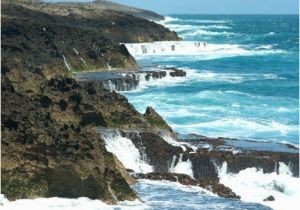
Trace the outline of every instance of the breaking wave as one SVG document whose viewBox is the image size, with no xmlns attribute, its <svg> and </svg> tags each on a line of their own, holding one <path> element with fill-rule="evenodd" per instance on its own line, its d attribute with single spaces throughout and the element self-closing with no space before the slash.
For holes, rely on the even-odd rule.
<svg viewBox="0 0 300 210">
<path fill-rule="evenodd" d="M 154 60 L 156 58 L 162 60 L 182 60 L 186 61 L 199 60 L 209 60 L 218 59 L 226 57 L 247 56 L 254 56 L 274 54 L 284 54 L 288 52 L 278 49 L 273 49 L 270 45 L 266 47 L 265 45 L 257 47 L 253 49 L 249 48 L 247 45 L 231 44 L 215 44 L 203 42 L 195 41 L 160 41 L 162 42 L 140 43 L 130 43 L 126 44 L 127 49 L 132 55 L 138 59 L 148 57 Z M 162 55 L 167 57 L 161 57 Z"/>
<path fill-rule="evenodd" d="M 266 174 L 264 174 L 262 170 L 258 170 L 255 168 L 248 168 L 243 170 L 236 174 L 232 174 L 227 172 L 227 164 L 225 161 L 219 169 L 219 174 L 220 182 L 225 185 L 229 187 L 236 193 L 241 196 L 241 199 L 247 202 L 255 202 L 263 204 L 271 207 L 276 210 L 281 210 L 285 209 L 294 210 L 298 209 L 298 205 L 300 194 L 300 185 L 299 178 L 293 177 L 291 172 L 288 166 L 283 163 L 279 163 L 279 175 L 275 172 Z M 270 196 L 272 196 L 276 199 L 273 201 L 262 201 Z"/>
<path fill-rule="evenodd" d="M 171 30 L 175 30 L 176 32 L 187 31 L 201 29 L 231 29 L 231 27 L 223 25 L 197 25 L 199 26 L 193 25 L 188 25 L 172 24 L 166 24 L 165 26 L 171 29 Z"/>
<path fill-rule="evenodd" d="M 219 136 L 230 138 L 248 138 L 252 139 L 260 135 L 264 135 L 277 137 L 280 136 L 284 137 L 289 133 L 294 133 L 298 132 L 298 125 L 294 125 L 286 124 L 272 120 L 255 119 L 238 117 L 226 117 L 226 118 L 209 121 L 208 122 L 192 123 L 179 124 L 171 123 L 172 127 L 173 127 L 180 132 L 185 133 L 200 133 L 207 136 L 214 137 L 221 137 Z"/>
</svg>

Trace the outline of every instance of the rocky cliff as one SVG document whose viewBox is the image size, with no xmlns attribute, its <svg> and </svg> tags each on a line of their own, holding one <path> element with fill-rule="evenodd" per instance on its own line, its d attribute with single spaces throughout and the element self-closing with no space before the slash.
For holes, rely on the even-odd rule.
<svg viewBox="0 0 300 210">
<path fill-rule="evenodd" d="M 2 97 L 1 124 L 2 128 L 1 139 L 2 152 L 1 173 L 1 181 L 2 193 L 10 199 L 45 197 L 56 196 L 74 198 L 84 196 L 94 199 L 100 199 L 108 203 L 115 203 L 119 201 L 137 199 L 138 195 L 129 186 L 136 180 L 129 176 L 121 162 L 105 148 L 105 141 L 96 128 L 107 131 L 118 130 L 124 138 L 128 138 L 156 173 L 138 174 L 138 178 L 177 180 L 181 183 L 202 186 L 224 197 L 239 198 L 230 189 L 219 183 L 217 170 L 225 160 L 228 165 L 228 171 L 235 173 L 249 167 L 262 168 L 264 172 L 278 171 L 278 163 L 282 162 L 289 166 L 294 176 L 299 176 L 299 157 L 297 153 L 272 151 L 244 151 L 240 153 L 234 153 L 223 148 L 219 149 L 217 145 L 226 146 L 223 139 L 209 139 L 201 137 L 183 142 L 176 139 L 176 135 L 163 119 L 150 106 L 144 114 L 137 112 L 124 96 L 106 88 L 98 81 L 74 80 L 73 72 L 108 69 L 113 70 L 138 70 L 138 65 L 121 42 L 133 42 L 157 40 L 179 40 L 176 34 L 155 23 L 117 11 L 103 10 L 99 14 L 92 4 L 42 4 L 35 1 L 2 1 L 2 32 L 1 85 Z M 192 178 L 184 175 L 172 174 L 179 163 L 189 163 Z M 144 79 L 165 77 L 167 73 L 147 72 Z M 173 76 L 185 76 L 185 72 L 173 70 Z M 211 143 L 210 148 L 197 146 L 204 141 Z M 136 86 L 132 75 L 128 83 L 130 87 Z M 125 78 L 121 78 L 122 85 Z"/>
<path fill-rule="evenodd" d="M 119 201 L 137 199 L 137 195 L 129 186 L 134 180 L 129 177 L 124 167 L 115 156 L 106 150 L 103 139 L 93 129 L 97 127 L 127 129 L 140 127 L 148 129 L 156 129 L 155 125 L 144 116 L 136 111 L 128 102 L 126 98 L 114 92 L 110 92 L 95 82 L 79 82 L 74 80 L 72 72 L 77 71 L 111 69 L 137 69 L 138 65 L 125 47 L 115 41 L 140 41 L 153 38 L 158 39 L 163 39 L 169 34 L 176 40 L 176 34 L 152 22 L 123 13 L 105 10 L 96 16 L 87 17 L 75 12 L 60 15 L 61 8 L 66 9 L 65 5 L 43 4 L 27 1 L 2 1 L 2 30 L 1 85 L 2 95 L 1 126 L 2 130 L 1 137 L 2 150 L 1 169 L 1 181 L 2 193 L 12 200 L 23 198 L 50 197 L 56 196 L 69 198 L 85 196 L 94 199 L 100 199 L 108 203 L 115 203 Z M 81 6 L 75 11 L 85 11 Z M 145 37 L 140 39 L 132 34 Z M 116 37 L 109 36 L 116 33 Z"/>
</svg>

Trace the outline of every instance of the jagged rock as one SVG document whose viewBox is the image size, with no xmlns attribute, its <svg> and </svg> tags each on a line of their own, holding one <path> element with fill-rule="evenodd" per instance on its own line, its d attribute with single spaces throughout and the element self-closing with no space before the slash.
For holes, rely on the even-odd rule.
<svg viewBox="0 0 300 210">
<path fill-rule="evenodd" d="M 87 29 L 101 34 L 107 37 L 111 40 L 117 43 L 142 42 L 163 41 L 161 40 L 177 41 L 181 39 L 176 33 L 163 26 L 152 21 L 149 21 L 139 17 L 144 17 L 145 12 L 140 13 L 136 12 L 132 9 L 123 11 L 121 10 L 108 10 L 100 3 L 84 3 L 76 4 L 72 3 L 56 4 L 42 4 L 37 1 L 16 1 L 13 3 L 18 4 L 18 11 L 27 15 L 25 18 L 33 19 L 37 17 L 32 17 L 33 13 L 28 13 L 26 9 L 38 12 L 43 15 L 38 17 L 41 22 L 45 21 L 46 15 L 50 15 L 52 19 L 46 21 L 54 21 L 57 25 L 61 25 Z M 3 0 L 2 5 L 12 2 L 8 0 Z M 15 47 L 16 52 L 23 49 L 15 45 Z M 49 30 L 45 24 L 41 29 L 45 28 L 47 33 Z M 11 33 L 17 34 L 20 32 L 12 30 Z M 133 12 L 135 16 L 131 16 Z M 121 47 L 119 51 L 123 51 Z"/>
<path fill-rule="evenodd" d="M 171 70 L 170 74 L 169 72 L 170 76 L 175 77 L 186 77 L 186 72 L 182 70 L 178 69 L 174 67 L 168 67 L 170 68 L 165 68 L 165 70 Z"/>
<path fill-rule="evenodd" d="M 60 16 L 50 15 L 37 10 L 33 7 L 29 9 L 26 5 L 16 5 L 12 3 L 2 3 L 2 40 L 4 40 L 2 44 L 2 60 L 5 61 L 5 74 L 9 73 L 11 69 L 22 68 L 29 70 L 34 73 L 39 73 L 52 79 L 56 75 L 70 75 L 70 71 L 74 72 L 79 71 L 90 71 L 111 69 L 126 70 L 128 69 L 135 70 L 139 68 L 134 58 L 125 50 L 123 45 L 116 43 L 105 37 L 102 32 L 105 29 L 94 30 L 99 27 L 84 28 L 83 25 L 89 25 L 89 21 L 81 17 Z M 10 55 L 12 54 L 25 62 L 12 62 Z"/>
<path fill-rule="evenodd" d="M 275 201 L 275 200 L 274 196 L 271 195 L 269 196 L 262 201 Z"/>
<path fill-rule="evenodd" d="M 146 81 L 149 81 L 151 77 L 152 78 L 157 79 L 162 79 L 160 78 L 166 77 L 166 71 L 153 71 L 151 72 L 147 72 L 146 76 L 145 77 Z"/>
<path fill-rule="evenodd" d="M 100 199 L 108 203 L 114 203 L 118 200 L 135 200 L 138 196 L 128 185 L 134 183 L 134 179 L 130 178 L 122 164 L 110 153 L 105 149 L 104 142 L 94 130 L 95 126 L 114 127 L 123 129 L 141 127 L 147 129 L 152 129 L 152 125 L 139 113 L 132 106 L 125 97 L 114 92 L 110 92 L 96 82 L 78 82 L 73 79 L 69 70 L 78 71 L 107 68 L 107 61 L 112 68 L 128 68 L 133 69 L 138 67 L 135 61 L 124 47 L 106 38 L 102 32 L 106 26 L 102 21 L 83 18 L 79 16 L 66 16 L 50 14 L 52 6 L 47 7 L 47 12 L 34 8 L 34 4 L 22 4 L 22 1 L 2 1 L 2 54 L 1 61 L 3 70 L 1 80 L 2 105 L 1 116 L 2 120 L 1 145 L 2 152 L 1 173 L 1 192 L 9 199 L 31 198 L 55 196 L 70 197 L 87 197 Z M 136 18 L 122 14 L 114 18 L 126 17 L 122 21 L 130 21 Z M 166 30 L 151 22 L 149 29 L 158 27 L 164 31 Z M 112 18 L 115 14 L 107 14 L 103 19 Z M 147 20 L 140 20 L 140 24 L 144 24 L 148 24 Z"/>
<path fill-rule="evenodd" d="M 164 119 L 151 107 L 147 107 L 146 110 L 145 114 L 143 115 L 146 120 L 152 125 L 161 129 L 163 129 L 167 130 L 172 131 L 172 130 L 168 125 Z"/>
<path fill-rule="evenodd" d="M 185 146 L 186 150 L 185 152 L 180 146 L 174 146 L 168 143 L 157 133 L 144 131 L 140 132 L 124 132 L 124 135 L 128 138 L 132 140 L 136 147 L 140 149 L 140 152 L 144 152 L 156 172 L 168 172 L 171 163 L 175 155 L 175 165 L 176 165 L 181 154 L 183 154 L 183 161 L 188 159 L 192 162 L 193 175 L 198 180 L 205 180 L 208 176 L 212 179 L 218 179 L 218 167 L 222 166 L 223 162 L 227 162 L 227 171 L 231 173 L 236 173 L 247 168 L 254 167 L 258 169 L 262 169 L 264 173 L 278 172 L 278 163 L 282 162 L 289 166 L 293 176 L 299 177 L 299 163 L 298 165 L 299 158 L 297 153 L 293 153 L 269 151 L 245 151 L 235 154 L 230 151 L 219 149 L 214 149 L 198 148 L 197 151 L 191 152 L 193 150 L 189 146 Z M 207 144 L 212 140 L 212 144 L 216 144 L 216 140 L 212 139 L 210 139 Z M 217 144 L 221 144 L 221 139 Z M 174 140 L 176 144 L 176 139 L 174 139 Z M 193 141 L 197 141 L 195 138 Z M 140 147 L 145 147 L 144 149 Z M 151 110 L 149 110 L 150 114 Z"/>
</svg>

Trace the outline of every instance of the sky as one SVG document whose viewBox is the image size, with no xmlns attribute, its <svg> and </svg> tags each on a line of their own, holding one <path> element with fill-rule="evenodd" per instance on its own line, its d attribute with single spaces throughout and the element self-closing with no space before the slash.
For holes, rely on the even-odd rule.
<svg viewBox="0 0 300 210">
<path fill-rule="evenodd" d="M 150 10 L 157 12 L 161 14 L 299 14 L 299 9 L 298 0 L 113 0 L 120 3 Z"/>
</svg>

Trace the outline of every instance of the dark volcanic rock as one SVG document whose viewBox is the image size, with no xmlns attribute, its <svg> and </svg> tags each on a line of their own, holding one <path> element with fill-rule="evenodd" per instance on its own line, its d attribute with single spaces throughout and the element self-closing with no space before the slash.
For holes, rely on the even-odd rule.
<svg viewBox="0 0 300 210">
<path fill-rule="evenodd" d="M 272 195 L 268 196 L 268 197 L 263 200 L 265 201 L 275 201 L 275 199 L 273 195 Z"/>
<path fill-rule="evenodd" d="M 207 179 L 199 181 L 194 179 L 189 176 L 184 174 L 168 173 L 159 173 L 155 172 L 157 173 L 140 174 L 136 174 L 135 177 L 137 178 L 155 180 L 167 180 L 173 182 L 177 182 L 181 184 L 186 185 L 198 186 L 209 190 L 218 195 L 222 197 L 240 199 L 240 196 L 236 195 L 231 189 L 218 182 L 218 179 L 211 179 L 207 178 Z"/>
<path fill-rule="evenodd" d="M 93 130 L 88 127 L 82 127 L 79 120 L 82 114 L 85 124 L 92 123 L 96 126 L 99 119 L 94 119 L 94 116 L 86 117 L 86 114 L 74 113 L 69 106 L 63 111 L 53 103 L 52 107 L 41 104 L 40 101 L 44 96 L 36 99 L 16 92 L 10 91 L 6 87 L 10 85 L 2 79 L 2 97 L 6 98 L 2 102 L 2 134 L 1 138 L 2 148 L 2 183 L 1 181 L 2 192 L 6 197 L 12 200 L 23 198 L 48 197 L 56 196 L 65 197 L 79 197 L 84 196 L 96 199 L 100 199 L 110 203 L 115 203 L 115 195 L 119 200 L 134 199 L 138 196 L 131 189 L 124 178 L 126 178 L 126 170 L 116 163 L 114 156 L 106 151 L 103 141 Z M 61 101 L 67 93 L 62 93 L 58 91 L 53 91 L 49 88 L 44 90 L 45 92 L 52 101 Z M 112 194 L 108 190 L 109 184 L 116 194 Z M 85 103 L 90 103 L 88 98 Z M 69 100 L 68 104 L 73 104 Z M 96 109 L 94 113 L 97 117 Z M 83 94 L 84 89 L 80 90 Z"/>
<path fill-rule="evenodd" d="M 2 60 L 5 61 L 5 69 L 4 73 L 7 74 L 14 68 L 25 68 L 34 73 L 43 74 L 49 78 L 55 75 L 60 74 L 71 75 L 67 70 L 75 72 L 78 71 L 84 71 L 112 69 L 130 69 L 134 70 L 138 68 L 134 58 L 123 48 L 125 47 L 106 38 L 101 31 L 96 31 L 92 28 L 88 28 L 80 27 L 88 23 L 83 23 L 79 26 L 75 24 L 77 20 L 70 17 L 52 16 L 35 10 L 31 10 L 23 6 L 17 6 L 13 4 L 2 4 Z M 14 59 L 19 59 L 24 62 L 12 62 L 12 54 Z"/>
<path fill-rule="evenodd" d="M 181 147 L 175 147 L 169 144 L 163 140 L 160 136 L 153 132 L 140 132 L 142 133 L 134 132 L 123 132 L 123 135 L 132 140 L 136 147 L 140 149 L 141 154 L 145 154 L 147 157 L 149 164 L 153 166 L 154 167 L 154 171 L 159 172 L 168 172 L 172 162 L 174 156 L 177 157 L 176 163 L 178 162 L 179 156 L 183 151 Z"/>
<path fill-rule="evenodd" d="M 136 128 L 152 129 L 156 126 L 149 122 L 129 104 L 126 98 L 114 92 L 110 92 L 96 82 L 76 81 L 68 70 L 78 71 L 111 67 L 116 68 L 136 68 L 137 65 L 124 46 L 113 42 L 102 33 L 101 22 L 86 19 L 80 16 L 58 14 L 59 10 L 52 10 L 45 4 L 44 12 L 35 8 L 34 4 L 18 1 L 14 4 L 7 1 L 2 1 L 2 54 L 1 61 L 3 70 L 1 80 L 2 105 L 1 116 L 2 120 L 1 145 L 2 152 L 1 173 L 1 191 L 8 199 L 13 200 L 23 198 L 30 198 L 56 196 L 69 197 L 79 197 L 83 196 L 100 199 L 109 203 L 115 203 L 117 198 L 119 201 L 136 199 L 137 195 L 128 184 L 133 183 L 122 164 L 110 153 L 106 150 L 104 142 L 94 130 L 97 126 L 118 128 L 123 129 Z M 124 16 L 124 21 L 135 21 L 133 17 L 122 14 L 115 17 L 117 19 Z M 103 16 L 106 22 L 115 15 L 111 13 L 108 17 Z M 147 20 L 139 20 L 144 24 L 148 24 Z M 158 26 L 151 23 L 154 28 Z"/>
<path fill-rule="evenodd" d="M 160 79 L 164 77 L 166 77 L 166 71 L 153 71 L 151 72 L 147 72 L 146 76 L 145 77 L 145 78 L 148 82 L 150 79 L 151 78 L 156 79 Z"/>
<path fill-rule="evenodd" d="M 170 75 L 170 76 L 175 77 L 186 77 L 186 72 L 182 70 L 178 69 L 174 67 L 168 67 L 170 68 L 165 68 L 165 70 L 171 70 Z"/>
<path fill-rule="evenodd" d="M 218 179 L 218 167 L 221 167 L 225 161 L 227 164 L 227 171 L 231 173 L 236 173 L 247 168 L 254 167 L 258 169 L 262 169 L 264 173 L 278 172 L 279 162 L 285 163 L 289 167 L 294 177 L 299 177 L 299 157 L 297 153 L 291 153 L 267 151 L 245 151 L 235 154 L 230 151 L 219 149 L 212 149 L 198 148 L 197 151 L 191 152 L 193 150 L 186 145 L 184 150 L 179 146 L 174 146 L 168 143 L 158 134 L 144 131 L 145 132 L 124 132 L 124 135 L 133 141 L 137 148 L 139 148 L 140 152 L 147 156 L 149 163 L 154 166 L 154 170 L 157 172 L 168 172 L 171 165 L 175 157 L 175 166 L 179 160 L 180 155 L 182 155 L 182 160 L 185 161 L 189 159 L 192 163 L 193 175 L 198 180 L 204 180 L 208 178 L 214 179 Z"/>
<path fill-rule="evenodd" d="M 275 201 L 275 200 L 274 196 L 270 195 L 272 196 L 269 196 L 262 201 Z"/>
<path fill-rule="evenodd" d="M 143 14 L 133 16 L 126 11 L 114 10 L 104 7 L 100 4 L 94 3 L 76 4 L 72 3 L 58 4 L 42 4 L 38 2 L 24 1 L 16 2 L 16 4 L 31 10 L 41 12 L 43 15 L 47 14 L 51 15 L 51 19 L 46 21 L 53 21 L 58 25 L 81 28 L 91 30 L 101 34 L 118 43 L 137 42 L 146 42 L 172 40 L 181 40 L 174 31 L 171 31 L 163 26 L 151 21 L 136 16 L 143 16 Z M 24 17 L 31 19 L 33 18 L 31 13 L 25 13 L 22 7 L 18 9 L 27 16 Z M 46 19 L 42 16 L 39 17 L 41 22 Z M 11 1 L 2 1 L 2 5 L 10 2 Z M 18 33 L 17 30 L 11 32 Z M 130 11 L 133 12 L 132 8 Z"/>
</svg>

